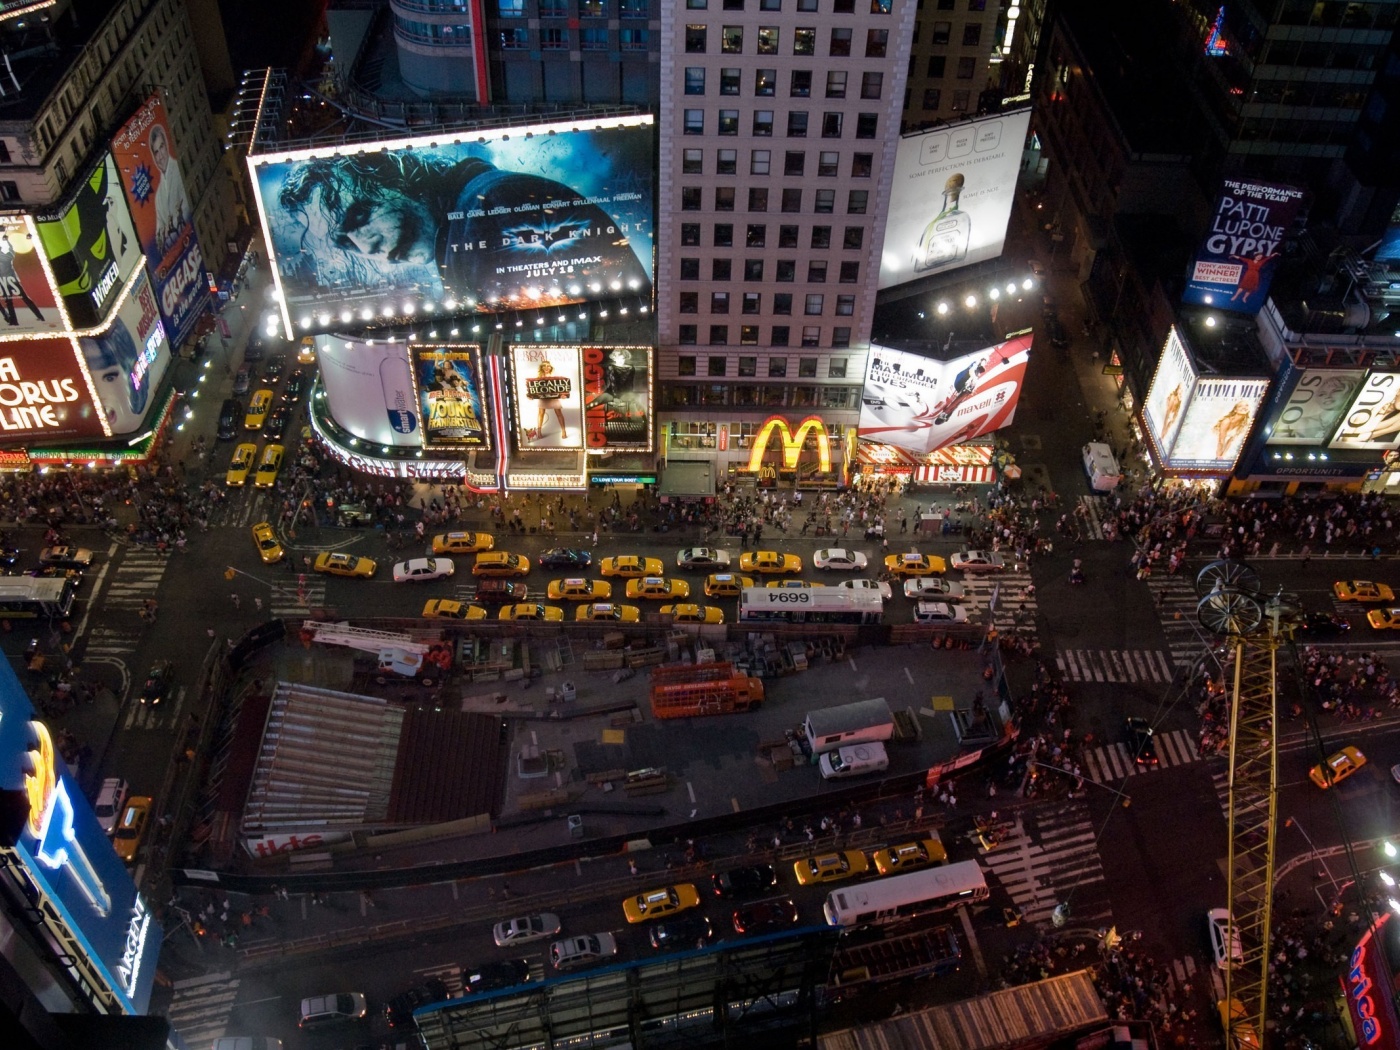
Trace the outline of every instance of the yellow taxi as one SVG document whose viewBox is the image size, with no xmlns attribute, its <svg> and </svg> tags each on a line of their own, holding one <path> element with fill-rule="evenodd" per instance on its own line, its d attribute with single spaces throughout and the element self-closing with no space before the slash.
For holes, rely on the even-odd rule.
<svg viewBox="0 0 1400 1050">
<path fill-rule="evenodd" d="M 817 855 L 794 862 L 794 871 L 799 884 L 804 885 L 816 884 L 840 880 L 864 874 L 869 871 L 869 863 L 864 853 L 858 850 L 846 850 Z"/>
<path fill-rule="evenodd" d="M 1325 790 L 1349 777 L 1366 765 L 1367 760 L 1364 754 L 1354 746 L 1346 746 L 1326 759 L 1325 763 L 1319 763 L 1310 770 L 1309 777 L 1319 788 Z"/>
<path fill-rule="evenodd" d="M 467 553 L 474 553 L 494 550 L 495 540 L 493 534 L 478 532 L 456 531 L 433 536 L 432 542 L 432 554 Z"/>
<path fill-rule="evenodd" d="M 744 588 L 749 588 L 755 586 L 754 578 L 728 573 L 718 573 L 707 576 L 704 586 L 704 592 L 707 597 L 738 597 Z"/>
<path fill-rule="evenodd" d="M 1258 1050 L 1262 1046 L 1257 1031 L 1248 1018 L 1246 1010 L 1242 1002 L 1236 998 L 1217 1000 L 1217 1011 L 1222 1028 L 1229 1034 L 1230 1050 Z"/>
<path fill-rule="evenodd" d="M 244 426 L 245 430 L 257 431 L 262 429 L 273 400 L 273 391 L 265 388 L 257 391 L 250 401 L 245 417 Z"/>
<path fill-rule="evenodd" d="M 313 564 L 313 571 L 324 574 L 360 578 L 370 578 L 374 576 L 378 565 L 373 559 L 339 553 L 323 552 L 318 554 Z"/>
<path fill-rule="evenodd" d="M 946 862 L 947 856 L 944 846 L 936 839 L 927 839 L 879 849 L 873 853 L 873 859 L 876 869 L 880 875 L 896 874 Z"/>
<path fill-rule="evenodd" d="M 580 578 L 553 579 L 547 586 L 547 597 L 552 600 L 597 601 L 609 599 L 612 594 L 612 585 L 605 581 Z"/>
<path fill-rule="evenodd" d="M 607 602 L 598 602 L 579 607 L 576 611 L 575 620 L 580 622 L 593 621 L 635 623 L 641 620 L 641 612 L 637 607 Z"/>
<path fill-rule="evenodd" d="M 521 603 L 503 607 L 500 611 L 498 618 L 505 621 L 562 622 L 565 614 L 561 608 L 537 603 Z"/>
<path fill-rule="evenodd" d="M 816 588 L 825 586 L 823 583 L 800 580 L 776 580 L 768 582 L 765 586 L 770 589 L 803 589 Z"/>
<path fill-rule="evenodd" d="M 129 798 L 113 833 L 113 845 L 118 856 L 125 862 L 130 863 L 134 861 L 147 825 L 152 798 L 144 796 L 137 796 Z"/>
<path fill-rule="evenodd" d="M 300 340 L 297 357 L 298 364 L 307 365 L 316 364 L 316 345 L 315 338 L 311 336 L 306 336 Z"/>
<path fill-rule="evenodd" d="M 487 610 L 478 606 L 445 599 L 433 599 L 426 602 L 421 614 L 422 618 L 437 619 L 437 618 L 473 621 L 486 620 L 489 615 Z"/>
<path fill-rule="evenodd" d="M 626 586 L 626 598 L 633 599 L 675 600 L 687 598 L 690 593 L 690 586 L 688 582 L 676 579 L 668 579 L 657 576 L 648 576 L 642 578 L 629 580 Z"/>
<path fill-rule="evenodd" d="M 478 554 L 472 569 L 473 576 L 482 577 L 504 577 L 525 576 L 530 572 L 531 564 L 528 559 L 522 556 L 502 551 L 492 551 Z"/>
<path fill-rule="evenodd" d="M 1334 595 L 1340 601 L 1373 602 L 1392 602 L 1395 598 L 1394 591 L 1390 586 L 1369 581 L 1352 580 L 1354 581 L 1338 581 L 1333 584 Z"/>
<path fill-rule="evenodd" d="M 885 570 L 903 578 L 942 574 L 946 571 L 946 561 L 942 557 L 912 553 L 887 555 L 884 560 Z"/>
<path fill-rule="evenodd" d="M 255 486 L 261 488 L 269 488 L 274 485 L 286 450 L 282 444 L 268 444 L 264 449 L 255 476 Z"/>
<path fill-rule="evenodd" d="M 256 459 L 257 447 L 255 443 L 242 443 L 235 448 L 226 478 L 226 484 L 231 487 L 239 487 L 245 485 L 249 473 Z"/>
<path fill-rule="evenodd" d="M 664 572 L 662 560 L 655 558 L 647 558 L 630 555 L 623 555 L 603 559 L 599 565 L 602 576 L 618 576 L 626 578 L 637 578 L 649 576 L 657 576 Z"/>
<path fill-rule="evenodd" d="M 284 556 L 284 551 L 280 544 L 270 523 L 266 522 L 260 522 L 251 527 L 252 535 L 264 564 L 271 564 L 281 561 Z"/>
<path fill-rule="evenodd" d="M 628 922 L 634 924 L 656 919 L 698 906 L 700 902 L 699 894 L 694 884 L 686 883 L 644 892 L 623 901 L 623 909 Z"/>
<path fill-rule="evenodd" d="M 723 612 L 718 608 L 691 603 L 662 606 L 659 611 L 663 615 L 670 615 L 675 623 L 720 624 L 724 622 Z"/>
<path fill-rule="evenodd" d="M 1367 619 L 1371 627 L 1375 629 L 1400 629 L 1400 607 L 1390 607 L 1371 610 L 1367 615 Z"/>
<path fill-rule="evenodd" d="M 798 555 L 769 551 L 751 551 L 743 554 L 740 559 L 740 569 L 745 572 L 754 572 L 768 574 L 800 573 L 803 568 L 802 560 Z"/>
</svg>

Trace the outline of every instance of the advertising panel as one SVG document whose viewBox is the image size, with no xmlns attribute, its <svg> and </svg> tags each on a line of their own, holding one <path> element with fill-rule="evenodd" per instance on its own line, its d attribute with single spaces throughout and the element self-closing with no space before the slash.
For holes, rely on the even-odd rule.
<svg viewBox="0 0 1400 1050">
<path fill-rule="evenodd" d="M 413 353 L 419 394 L 424 443 L 428 447 L 484 447 L 489 445 L 489 431 L 482 398 L 479 348 L 475 346 L 422 346 L 414 344 Z"/>
<path fill-rule="evenodd" d="M 1329 445 L 1330 448 L 1367 450 L 1390 449 L 1400 446 L 1400 373 L 1372 372 L 1366 378 L 1347 410 Z"/>
<path fill-rule="evenodd" d="M 97 336 L 80 338 L 79 342 L 99 401 L 114 435 L 128 434 L 138 429 L 143 421 L 153 391 L 157 388 L 171 361 L 170 345 L 158 309 L 155 292 L 146 269 L 141 267 L 127 297 L 121 302 L 109 328 Z"/>
<path fill-rule="evenodd" d="M 29 808 L 14 847 L 27 874 L 53 903 L 65 926 L 84 948 L 86 958 L 128 1013 L 141 1014 L 147 1012 L 163 932 L 99 823 L 53 739 L 7 664 L 0 672 L 0 789 L 26 799 Z"/>
<path fill-rule="evenodd" d="M 96 409 L 77 349 L 71 337 L 48 337 L 0 343 L 0 442 L 10 443 L 25 440 L 47 441 L 78 437 L 105 437 L 102 413 Z"/>
<path fill-rule="evenodd" d="M 65 323 L 39 253 L 36 232 L 21 219 L 0 219 L 0 322 L 0 334 L 64 330 Z"/>
<path fill-rule="evenodd" d="M 443 141 L 444 135 L 377 143 L 343 157 L 344 147 L 249 158 L 255 191 L 288 324 L 320 328 L 349 319 L 405 315 L 428 309 L 467 312 L 561 305 L 632 293 L 650 296 L 653 270 L 653 118 L 641 116 L 472 131 L 470 141 Z"/>
<path fill-rule="evenodd" d="M 1399 1046 L 1392 980 L 1393 965 L 1384 956 L 1389 955 L 1386 940 L 1394 938 L 1394 928 L 1386 929 L 1393 916 L 1389 911 L 1381 911 L 1358 942 L 1340 979 L 1357 1045 L 1368 1050 L 1395 1050 Z"/>
<path fill-rule="evenodd" d="M 118 166 L 136 233 L 154 280 L 161 314 L 173 342 L 179 346 L 191 332 L 209 297 L 209 283 L 192 223 L 192 213 L 162 98 L 158 93 L 147 100 L 112 139 L 112 154 Z"/>
<path fill-rule="evenodd" d="M 1165 461 L 1182 423 L 1186 402 L 1196 379 L 1196 372 L 1177 331 L 1174 326 L 1169 332 L 1143 407 L 1144 420 L 1150 437 L 1159 451 L 1159 458 Z"/>
<path fill-rule="evenodd" d="M 880 290 L 918 278 L 999 257 L 1002 253 L 1030 117 L 1029 108 L 905 137 L 898 143 L 879 278 Z"/>
<path fill-rule="evenodd" d="M 590 450 L 617 449 L 652 450 L 652 393 L 651 350 L 644 347 L 584 347 L 582 351 L 585 406 L 586 447 Z"/>
<path fill-rule="evenodd" d="M 1296 187 L 1248 180 L 1227 179 L 1215 210 L 1211 226 L 1193 262 L 1182 301 L 1255 315 L 1265 302 L 1284 235 L 1293 223 L 1306 192 Z"/>
<path fill-rule="evenodd" d="M 1365 377 L 1364 370 L 1309 369 L 1304 372 L 1282 408 L 1271 422 L 1268 443 L 1272 445 L 1319 445 L 1327 440 L 1354 399 Z"/>
<path fill-rule="evenodd" d="M 578 347 L 549 347 L 516 345 L 511 348 L 512 373 L 511 388 L 517 447 L 522 450 L 561 449 L 577 449 L 583 447 L 582 407 L 580 373 L 580 352 Z"/>
<path fill-rule="evenodd" d="M 141 251 L 121 187 L 114 159 L 108 154 L 81 181 L 74 197 L 54 216 L 38 220 L 37 229 L 56 284 L 74 328 L 98 327 L 105 321 L 109 309 L 141 258 Z"/>
<path fill-rule="evenodd" d="M 1269 380 L 1258 378 L 1199 378 L 1192 392 L 1175 442 L 1163 464 L 1172 469 L 1224 471 L 1233 469 L 1269 386 Z"/>
<path fill-rule="evenodd" d="M 1032 336 L 1027 332 L 1014 335 L 1003 343 L 949 362 L 941 362 L 910 353 L 872 346 L 868 358 L 858 435 L 862 440 L 880 442 L 923 454 L 1000 429 L 1012 422 L 1028 360 Z"/>
<path fill-rule="evenodd" d="M 330 414 L 339 426 L 360 439 L 382 446 L 422 446 L 419 407 L 412 379 L 408 344 L 402 343 L 352 341 L 326 335 L 316 340 L 320 377 L 326 393 Z"/>
</svg>

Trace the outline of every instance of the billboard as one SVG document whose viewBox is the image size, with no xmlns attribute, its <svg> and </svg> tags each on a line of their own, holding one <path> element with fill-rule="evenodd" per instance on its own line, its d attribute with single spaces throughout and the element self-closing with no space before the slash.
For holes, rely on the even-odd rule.
<svg viewBox="0 0 1400 1050">
<path fill-rule="evenodd" d="M 57 287 L 75 329 L 99 327 L 105 320 L 109 309 L 142 257 L 139 243 L 127 209 L 114 159 L 108 154 L 80 182 L 76 195 L 54 216 L 38 219 L 37 229 Z"/>
<path fill-rule="evenodd" d="M 448 447 L 486 447 L 490 445 L 488 425 L 483 405 L 479 348 L 475 346 L 423 346 L 414 344 L 413 359 L 418 390 L 424 445 L 429 448 Z"/>
<path fill-rule="evenodd" d="M 634 293 L 650 297 L 653 271 L 653 132 L 651 116 L 641 115 L 560 124 L 484 129 L 450 139 L 446 134 L 376 143 L 351 154 L 347 146 L 248 158 L 287 324 L 300 329 L 443 309 L 453 313 L 554 306 Z"/>
<path fill-rule="evenodd" d="M 517 447 L 522 450 L 578 449 L 583 447 L 580 352 L 578 347 L 553 347 L 516 345 L 511 348 L 511 399 L 513 404 Z"/>
<path fill-rule="evenodd" d="M 316 340 L 320 379 L 325 390 L 331 413 L 337 424 L 356 437 L 381 446 L 421 446 L 423 442 L 420 427 L 419 407 L 412 377 L 407 343 L 353 341 L 334 336 L 322 336 Z"/>
<path fill-rule="evenodd" d="M 1382 450 L 1400 447 L 1400 373 L 1373 372 L 1368 375 L 1348 407 L 1329 444 L 1333 449 Z"/>
<path fill-rule="evenodd" d="M 1227 179 L 1215 209 L 1211 226 L 1191 266 L 1182 301 L 1254 315 L 1265 303 L 1284 235 L 1293 224 L 1306 192 L 1296 187 L 1243 179 Z"/>
<path fill-rule="evenodd" d="M 1165 467 L 1186 470 L 1230 471 L 1237 462 L 1260 405 L 1268 391 L 1270 380 L 1266 378 L 1210 378 L 1198 379 L 1192 391 L 1175 441 L 1163 462 Z"/>
<path fill-rule="evenodd" d="M 1017 333 L 1000 344 L 948 362 L 872 345 L 868 357 L 858 434 L 861 439 L 892 445 L 922 454 L 995 431 L 1012 422 L 1029 357 L 1031 333 Z"/>
<path fill-rule="evenodd" d="M 1159 451 L 1159 459 L 1165 461 L 1183 421 L 1183 410 L 1196 379 L 1196 373 L 1175 326 L 1169 332 L 1143 407 L 1144 422 L 1149 435 Z"/>
<path fill-rule="evenodd" d="M 91 388 L 88 384 L 78 352 L 71 337 L 41 337 L 0 343 L 0 442 L 101 437 L 105 435 L 101 413 L 95 409 Z"/>
<path fill-rule="evenodd" d="M 1309 369 L 1304 371 L 1282 407 L 1269 425 L 1268 443 L 1272 445 L 1319 445 L 1327 441 L 1361 386 L 1366 374 L 1363 370 Z"/>
<path fill-rule="evenodd" d="M 28 809 L 13 847 L 26 873 L 52 903 L 63 925 L 83 948 L 83 955 L 129 1014 L 147 1013 L 163 933 L 101 826 L 45 726 L 7 664 L 0 672 L 0 790 L 24 800 Z"/>
<path fill-rule="evenodd" d="M 192 208 L 188 198 L 162 98 L 158 93 L 147 100 L 115 135 L 110 147 L 120 174 L 136 233 L 154 280 L 161 316 L 174 345 L 184 343 L 209 299 L 209 283 L 192 223 Z"/>
<path fill-rule="evenodd" d="M 96 393 L 113 435 L 128 434 L 138 429 L 145 417 L 152 392 L 157 388 L 171 361 L 170 345 L 160 316 L 154 289 L 145 267 L 141 266 L 127 296 L 121 303 L 107 330 L 91 337 L 80 337 L 79 342 Z"/>
<path fill-rule="evenodd" d="M 1000 257 L 1002 253 L 1030 117 L 1029 108 L 901 138 L 897 149 L 879 275 L 880 290 L 921 277 Z"/>
<path fill-rule="evenodd" d="M 0 334 L 65 330 L 65 322 L 38 248 L 37 235 L 34 228 L 19 218 L 0 219 Z"/>
<path fill-rule="evenodd" d="M 1389 911 L 1381 911 L 1372 921 L 1352 952 L 1348 964 L 1339 979 L 1345 998 L 1352 1030 L 1358 1046 L 1380 1050 L 1395 1050 L 1399 1046 L 1394 1001 L 1393 971 L 1395 929 L 1386 925 L 1394 918 Z"/>
<path fill-rule="evenodd" d="M 584 347 L 582 351 L 586 447 L 591 451 L 614 449 L 652 450 L 652 377 L 650 348 L 641 347 Z"/>
</svg>

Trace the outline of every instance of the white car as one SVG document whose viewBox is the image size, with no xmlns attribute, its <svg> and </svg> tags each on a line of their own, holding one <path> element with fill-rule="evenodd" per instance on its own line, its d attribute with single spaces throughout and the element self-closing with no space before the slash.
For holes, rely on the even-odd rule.
<svg viewBox="0 0 1400 1050">
<path fill-rule="evenodd" d="M 728 567 L 731 561 L 730 553 L 726 550 L 703 547 L 698 547 L 679 550 L 676 561 L 678 568 L 690 570 L 721 571 Z"/>
<path fill-rule="evenodd" d="M 519 917 L 498 923 L 494 926 L 493 933 L 494 942 L 499 947 L 511 946 L 557 936 L 562 928 L 558 915 L 551 913 L 542 913 L 533 915 Z"/>
<path fill-rule="evenodd" d="M 127 780 L 120 778 L 106 778 L 102 783 L 94 808 L 99 824 L 109 837 L 113 835 L 118 819 L 122 812 L 129 794 L 129 786 Z"/>
<path fill-rule="evenodd" d="M 868 565 L 868 558 L 864 553 L 837 548 L 816 550 L 813 555 L 813 565 L 820 570 L 864 571 Z"/>
<path fill-rule="evenodd" d="M 969 550 L 955 553 L 951 556 L 950 563 L 951 568 L 967 572 L 999 572 L 1005 570 L 1005 561 L 1002 555 L 990 552 L 977 550 Z"/>
<path fill-rule="evenodd" d="M 951 599 L 964 597 L 963 584 L 935 577 L 917 577 L 906 580 L 903 586 L 903 592 L 906 598 L 915 599 Z"/>
<path fill-rule="evenodd" d="M 1215 965 L 1224 970 L 1227 960 L 1227 943 L 1229 960 L 1238 963 L 1243 962 L 1243 953 L 1238 929 L 1228 909 L 1224 908 L 1215 908 L 1207 912 L 1208 933 Z"/>
<path fill-rule="evenodd" d="M 914 621 L 920 623 L 966 623 L 968 619 L 967 611 L 962 605 L 944 602 L 921 602 L 916 605 L 914 613 Z"/>
<path fill-rule="evenodd" d="M 395 564 L 393 571 L 393 582 L 411 582 L 430 581 L 450 577 L 455 574 L 455 565 L 450 559 L 439 557 L 412 558 Z"/>
<path fill-rule="evenodd" d="M 549 950 L 550 961 L 556 970 L 572 970 L 598 964 L 617 954 L 617 943 L 613 933 L 601 932 L 596 934 L 569 938 L 551 943 Z"/>
<path fill-rule="evenodd" d="M 848 579 L 840 582 L 837 587 L 861 591 L 866 590 L 877 591 L 881 596 L 882 600 L 887 601 L 892 597 L 892 588 L 888 582 L 865 579 Z"/>
</svg>

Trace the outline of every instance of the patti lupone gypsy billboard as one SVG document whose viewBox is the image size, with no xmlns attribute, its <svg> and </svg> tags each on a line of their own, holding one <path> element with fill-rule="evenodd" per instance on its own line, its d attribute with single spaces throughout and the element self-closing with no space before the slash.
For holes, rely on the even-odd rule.
<svg viewBox="0 0 1400 1050">
<path fill-rule="evenodd" d="M 479 348 L 471 345 L 447 346 L 419 346 L 413 346 L 414 375 L 418 386 L 424 445 L 430 448 L 452 448 L 485 447 L 489 445 L 489 433 L 481 390 L 481 370 Z"/>
<path fill-rule="evenodd" d="M 628 294 L 651 296 L 653 265 L 653 129 L 651 116 L 643 115 L 543 125 L 491 129 L 328 149 L 283 152 L 248 158 L 288 330 L 323 329 L 333 324 L 430 312 L 457 313 L 554 306 Z"/>
<path fill-rule="evenodd" d="M 145 419 L 153 391 L 159 384 L 171 361 L 170 346 L 158 309 L 155 293 L 145 268 L 141 268 L 107 329 L 94 335 L 78 338 L 89 373 L 112 434 L 121 435 L 136 431 Z"/>
<path fill-rule="evenodd" d="M 37 231 L 31 220 L 16 218 L 0 219 L 0 334 L 64 330 L 65 323 L 57 303 L 57 297 L 46 273 L 39 249 Z"/>
<path fill-rule="evenodd" d="M 1293 224 L 1306 192 L 1295 187 L 1242 179 L 1226 179 L 1209 230 L 1193 261 L 1182 301 L 1253 315 L 1264 305 L 1285 235 Z"/>
<path fill-rule="evenodd" d="M 511 398 L 514 412 L 517 447 L 522 450 L 579 449 L 583 447 L 582 404 L 580 373 L 580 351 L 578 347 L 536 346 L 515 345 L 511 347 Z"/>
<path fill-rule="evenodd" d="M 589 451 L 612 449 L 652 450 L 652 389 L 651 350 L 644 347 L 582 347 L 586 446 Z"/>
<path fill-rule="evenodd" d="M 180 345 L 191 332 L 209 297 L 209 283 L 192 223 L 192 212 L 162 97 L 158 93 L 147 100 L 112 139 L 111 150 L 117 165 L 138 238 L 154 279 L 160 311 L 174 345 Z"/>
</svg>

